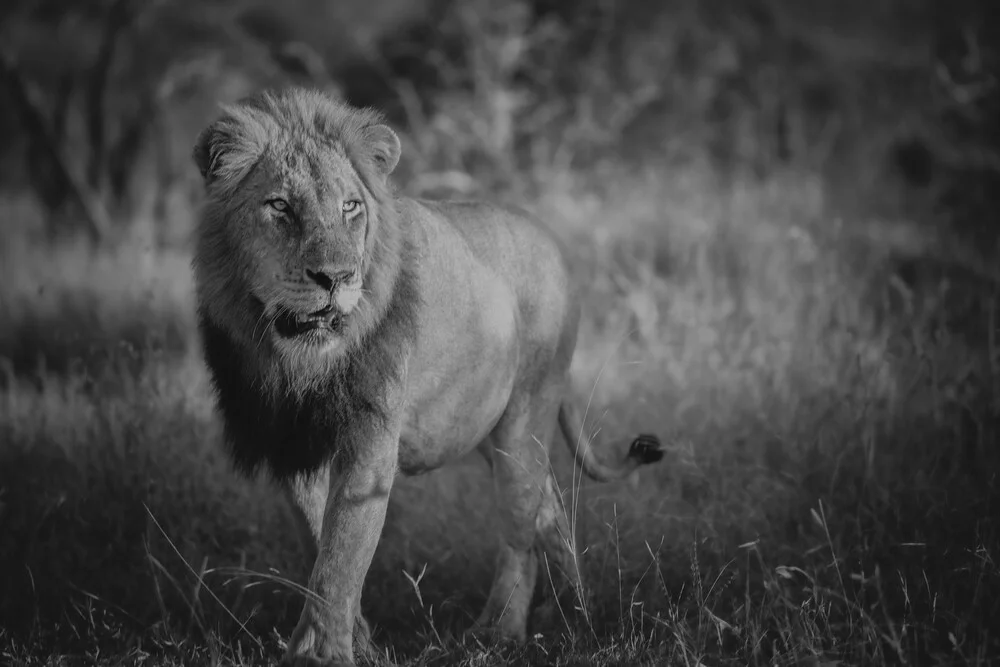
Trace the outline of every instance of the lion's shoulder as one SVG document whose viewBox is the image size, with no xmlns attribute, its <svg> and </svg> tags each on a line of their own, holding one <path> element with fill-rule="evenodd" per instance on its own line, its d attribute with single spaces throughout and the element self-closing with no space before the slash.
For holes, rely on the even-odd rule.
<svg viewBox="0 0 1000 667">
<path fill-rule="evenodd" d="M 474 253 L 488 265 L 498 264 L 528 279 L 550 277 L 566 272 L 566 249 L 557 236 L 536 216 L 527 210 L 516 205 L 474 200 L 432 200 L 403 198 L 403 211 L 430 227 L 444 225 L 453 230 L 467 243 Z"/>
<path fill-rule="evenodd" d="M 566 255 L 556 235 L 530 213 L 517 207 L 481 201 L 431 200 L 406 200 L 401 207 L 404 228 L 412 234 L 419 249 L 414 256 L 422 283 L 430 290 L 422 307 L 441 310 L 429 314 L 421 310 L 421 322 L 450 321 L 464 312 L 479 313 L 482 326 L 471 328 L 466 332 L 470 338 L 492 339 L 490 331 L 510 330 L 509 319 L 501 316 L 497 311 L 509 312 L 516 322 L 518 335 L 535 340 L 554 340 L 575 323 L 578 293 L 571 278 Z"/>
</svg>

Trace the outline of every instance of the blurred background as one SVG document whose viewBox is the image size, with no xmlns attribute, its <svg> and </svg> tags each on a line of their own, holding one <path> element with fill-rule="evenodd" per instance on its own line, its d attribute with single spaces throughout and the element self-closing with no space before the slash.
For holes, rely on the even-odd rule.
<svg viewBox="0 0 1000 667">
<path fill-rule="evenodd" d="M 818 172 L 855 192 L 909 187 L 939 195 L 962 173 L 965 207 L 984 197 L 998 164 L 990 148 L 997 117 L 990 3 L 887 0 L 837 3 L 761 0 L 746 3 L 606 0 L 480 3 L 296 0 L 289 4 L 241 1 L 10 1 L 3 6 L 3 181 L 5 193 L 20 194 L 42 210 L 48 234 L 79 229 L 108 242 L 148 225 L 157 244 L 184 244 L 198 187 L 189 159 L 191 138 L 227 103 L 262 87 L 294 83 L 320 87 L 355 104 L 379 106 L 409 135 L 407 185 L 419 192 L 440 187 L 486 191 L 540 184 L 563 170 L 646 164 L 762 177 L 790 167 Z"/>
<path fill-rule="evenodd" d="M 575 389 L 600 443 L 637 430 L 656 430 L 670 442 L 667 461 L 624 485 L 579 484 L 561 444 L 554 449 L 589 586 L 582 602 L 544 582 L 525 660 L 538 664 L 839 664 L 937 661 L 986 664 L 1000 655 L 990 616 L 1000 613 L 996 484 L 1000 373 L 997 318 L 1000 241 L 1000 6 L 989 0 L 494 0 L 77 0 L 5 0 L 0 14 L 0 567 L 11 576 L 0 588 L 0 657 L 45 665 L 67 656 L 111 664 L 155 658 L 171 664 L 266 664 L 294 625 L 310 560 L 291 529 L 285 501 L 266 482 L 236 479 L 224 457 L 195 331 L 189 252 L 202 183 L 190 156 L 196 134 L 229 102 L 267 86 L 306 85 L 385 112 L 404 143 L 396 184 L 405 196 L 483 198 L 516 203 L 540 215 L 564 242 L 584 292 L 584 318 L 574 368 Z M 475 458 L 397 486 L 364 599 L 380 641 L 403 664 L 494 664 L 511 656 L 459 639 L 486 596 L 496 549 L 487 469 Z"/>
</svg>

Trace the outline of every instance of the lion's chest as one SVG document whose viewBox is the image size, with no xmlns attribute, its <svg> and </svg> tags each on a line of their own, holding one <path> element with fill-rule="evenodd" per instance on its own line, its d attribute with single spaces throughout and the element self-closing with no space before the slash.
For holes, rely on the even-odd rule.
<svg viewBox="0 0 1000 667">
<path fill-rule="evenodd" d="M 411 365 L 409 375 L 410 398 L 400 442 L 399 463 L 403 474 L 413 474 L 436 468 L 474 448 L 490 433 L 505 411 L 517 379 L 521 350 L 517 334 L 516 302 L 508 289 L 494 281 L 477 284 L 473 281 L 466 288 L 464 309 L 453 308 L 449 319 L 437 319 L 426 326 L 438 326 L 442 322 L 450 322 L 418 354 Z M 448 304 L 440 304 L 447 313 Z"/>
</svg>

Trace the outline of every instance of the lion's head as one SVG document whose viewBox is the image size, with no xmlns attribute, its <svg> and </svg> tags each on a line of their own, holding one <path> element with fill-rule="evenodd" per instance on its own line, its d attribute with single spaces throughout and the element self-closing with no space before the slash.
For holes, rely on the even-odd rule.
<svg viewBox="0 0 1000 667">
<path fill-rule="evenodd" d="M 193 153 L 206 185 L 207 200 L 197 233 L 194 266 L 201 313 L 255 358 L 263 358 L 301 380 L 306 376 L 321 377 L 383 318 L 398 265 L 399 235 L 391 228 L 396 212 L 387 179 L 400 157 L 400 141 L 376 112 L 344 106 L 315 91 L 266 92 L 225 108 L 222 116 L 200 134 Z"/>
</svg>

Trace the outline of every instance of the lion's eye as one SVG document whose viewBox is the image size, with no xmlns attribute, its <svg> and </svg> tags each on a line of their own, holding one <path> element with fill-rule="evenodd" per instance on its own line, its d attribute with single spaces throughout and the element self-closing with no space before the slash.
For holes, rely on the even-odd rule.
<svg viewBox="0 0 1000 667">
<path fill-rule="evenodd" d="M 347 200 L 342 205 L 342 211 L 345 213 L 350 214 L 355 212 L 360 209 L 361 203 L 355 200 Z"/>
<path fill-rule="evenodd" d="M 289 211 L 290 207 L 287 201 L 280 198 L 275 198 L 267 201 L 267 204 L 273 209 L 278 212 L 285 213 Z"/>
</svg>

